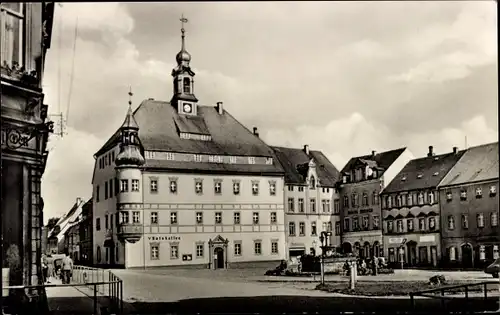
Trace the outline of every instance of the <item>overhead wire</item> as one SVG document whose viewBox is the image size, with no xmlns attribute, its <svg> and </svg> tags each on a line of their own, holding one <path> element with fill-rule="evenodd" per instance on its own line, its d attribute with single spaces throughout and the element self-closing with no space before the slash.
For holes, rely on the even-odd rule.
<svg viewBox="0 0 500 315">
<path fill-rule="evenodd" d="M 66 125 L 68 125 L 71 102 L 72 93 L 74 77 L 75 68 L 75 64 L 76 46 L 78 34 L 78 16 L 76 19 L 75 29 L 75 33 L 73 47 L 72 65 L 70 75 L 70 83 L 68 95 L 68 99 L 66 115 Z"/>
</svg>

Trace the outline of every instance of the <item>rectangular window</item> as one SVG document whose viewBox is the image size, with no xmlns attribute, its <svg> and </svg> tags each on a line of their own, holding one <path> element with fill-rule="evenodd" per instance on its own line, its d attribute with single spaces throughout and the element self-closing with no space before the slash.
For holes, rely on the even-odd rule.
<svg viewBox="0 0 500 315">
<path fill-rule="evenodd" d="M 132 217 L 133 223 L 140 223 L 140 212 L 138 211 L 133 211 L 132 213 Z"/>
<path fill-rule="evenodd" d="M 323 212 L 326 213 L 330 212 L 330 200 L 326 199 L 322 200 L 322 202 Z"/>
<path fill-rule="evenodd" d="M 151 224 L 158 224 L 158 212 L 151 212 Z"/>
<path fill-rule="evenodd" d="M 255 164 L 255 157 L 248 157 L 248 163 L 251 164 Z"/>
<path fill-rule="evenodd" d="M 109 219 L 108 215 L 105 215 L 105 228 L 106 230 L 109 229 Z"/>
<path fill-rule="evenodd" d="M 339 199 L 335 199 L 334 202 L 334 214 L 340 214 L 340 201 Z"/>
<path fill-rule="evenodd" d="M 109 196 L 108 195 L 108 183 L 106 180 L 105 184 L 105 188 L 104 192 L 105 190 L 104 196 L 105 200 L 107 200 Z"/>
<path fill-rule="evenodd" d="M 344 218 L 344 231 L 350 231 L 350 219 L 348 218 Z"/>
<path fill-rule="evenodd" d="M 255 241 L 254 244 L 254 251 L 255 255 L 261 255 L 262 253 L 262 246 L 261 241 Z"/>
<path fill-rule="evenodd" d="M 299 186 L 298 189 L 299 192 L 303 192 L 304 191 L 304 187 L 303 186 Z"/>
<path fill-rule="evenodd" d="M 202 194 L 203 190 L 203 185 L 202 181 L 195 181 L 195 190 L 196 194 Z"/>
<path fill-rule="evenodd" d="M 271 241 L 271 254 L 278 254 L 278 242 L 276 241 Z"/>
<path fill-rule="evenodd" d="M 222 212 L 215 212 L 215 223 L 218 224 L 222 224 Z"/>
<path fill-rule="evenodd" d="M 173 259 L 178 259 L 179 257 L 179 248 L 177 244 L 171 244 L 170 247 L 170 258 Z"/>
<path fill-rule="evenodd" d="M 178 190 L 177 180 L 173 179 L 170 179 L 169 182 L 169 187 L 170 193 L 174 193 L 173 194 L 177 193 L 177 188 Z"/>
<path fill-rule="evenodd" d="M 469 224 L 468 223 L 468 215 L 466 214 L 462 214 L 462 228 L 464 229 L 468 229 Z"/>
<path fill-rule="evenodd" d="M 113 196 L 113 181 L 111 178 L 109 181 L 109 198 L 112 198 Z"/>
<path fill-rule="evenodd" d="M 138 192 L 139 190 L 139 180 L 137 179 L 132 179 L 132 191 L 134 192 Z"/>
<path fill-rule="evenodd" d="M 159 258 L 159 244 L 151 244 L 150 246 L 151 260 L 158 260 Z"/>
<path fill-rule="evenodd" d="M 419 218 L 419 229 L 420 231 L 424 231 L 426 230 L 425 219 L 423 218 Z"/>
<path fill-rule="evenodd" d="M 317 226 L 316 222 L 311 222 L 311 234 L 312 236 L 316 236 L 317 234 Z"/>
<path fill-rule="evenodd" d="M 336 236 L 340 235 L 341 231 L 340 232 L 341 228 L 340 221 L 337 221 L 335 224 L 335 234 Z"/>
<path fill-rule="evenodd" d="M 270 183 L 269 181 L 269 185 L 270 195 L 272 196 L 276 195 L 276 182 L 272 181 Z"/>
<path fill-rule="evenodd" d="M 270 215 L 270 220 L 271 224 L 276 224 L 277 222 L 277 213 L 275 212 L 271 212 Z"/>
<path fill-rule="evenodd" d="M 119 219 L 121 219 L 121 223 L 124 224 L 128 224 L 130 221 L 129 216 L 129 212 L 127 211 L 121 211 L 120 214 L 121 218 Z"/>
<path fill-rule="evenodd" d="M 288 187 L 288 191 L 293 191 L 294 189 L 295 188 L 291 185 L 286 186 Z"/>
<path fill-rule="evenodd" d="M 234 245 L 234 255 L 237 256 L 241 256 L 242 251 L 241 244 L 240 242 L 235 242 Z"/>
<path fill-rule="evenodd" d="M 237 225 L 241 223 L 240 214 L 240 212 L 235 212 L 233 216 L 234 220 L 234 224 Z"/>
<path fill-rule="evenodd" d="M 233 182 L 233 194 L 235 195 L 239 195 L 240 191 L 240 182 Z"/>
<path fill-rule="evenodd" d="M 120 182 L 120 192 L 128 192 L 128 179 L 122 179 Z"/>
<path fill-rule="evenodd" d="M 304 222 L 300 222 L 299 225 L 299 236 L 305 236 L 305 224 Z"/>
<path fill-rule="evenodd" d="M 252 194 L 254 195 L 258 195 L 259 191 L 259 183 L 257 182 L 252 182 Z"/>
<path fill-rule="evenodd" d="M 11 68 L 15 63 L 20 67 L 24 66 L 23 61 L 23 21 L 24 17 L 23 12 L 23 3 L 16 3 L 18 2 L 8 3 L 5 2 L 1 3 L 2 13 L 2 21 L 1 34 L 0 38 L 2 42 L 0 46 L 1 47 L 0 56 L 2 57 L 1 64 L 5 63 Z"/>
<path fill-rule="evenodd" d="M 378 229 L 380 225 L 378 224 L 380 224 L 380 220 L 378 215 L 374 215 L 372 219 L 373 219 L 373 229 Z"/>
<path fill-rule="evenodd" d="M 158 191 L 158 180 L 156 179 L 150 179 L 150 192 L 153 193 L 157 193 Z"/>
<path fill-rule="evenodd" d="M 203 224 L 203 212 L 196 212 L 196 223 L 199 224 Z"/>
<path fill-rule="evenodd" d="M 497 212 L 492 212 L 490 218 L 491 222 L 491 226 L 494 227 L 498 226 L 498 216 Z"/>
<path fill-rule="evenodd" d="M 332 223 L 330 220 L 328 223 L 327 221 L 327 232 L 333 232 Z"/>
<path fill-rule="evenodd" d="M 101 227 L 100 222 L 100 218 L 96 218 L 96 231 L 100 231 Z"/>
<path fill-rule="evenodd" d="M 482 228 L 484 227 L 484 215 L 482 213 L 478 213 L 476 217 L 477 221 L 477 227 Z"/>
<path fill-rule="evenodd" d="M 100 187 L 98 184 L 96 187 L 96 202 L 99 202 L 100 200 Z"/>
<path fill-rule="evenodd" d="M 222 192 L 222 182 L 219 180 L 218 180 L 214 182 L 214 193 L 217 194 L 221 194 Z"/>
<path fill-rule="evenodd" d="M 288 211 L 290 212 L 294 212 L 294 198 L 288 198 Z"/>
<path fill-rule="evenodd" d="M 253 212 L 253 224 L 259 224 L 259 213 L 257 212 Z"/>
<path fill-rule="evenodd" d="M 448 230 L 454 230 L 455 226 L 455 224 L 454 217 L 450 215 L 449 217 L 448 215 Z"/>
<path fill-rule="evenodd" d="M 303 198 L 299 198 L 298 201 L 298 209 L 300 213 L 304 213 L 304 200 Z"/>
<path fill-rule="evenodd" d="M 353 230 L 358 231 L 359 229 L 359 218 L 357 217 L 353 217 Z"/>
<path fill-rule="evenodd" d="M 388 232 L 392 233 L 394 228 L 393 221 L 387 221 L 387 228 Z"/>
<path fill-rule="evenodd" d="M 316 205 L 315 200 L 316 199 L 312 198 L 310 200 L 310 211 L 314 213 L 316 212 Z"/>
<path fill-rule="evenodd" d="M 113 229 L 113 221 L 114 223 L 113 218 L 113 214 L 111 214 L 110 217 L 110 229 Z"/>
<path fill-rule="evenodd" d="M 170 224 L 173 225 L 177 224 L 178 223 L 177 212 L 170 212 Z"/>
<path fill-rule="evenodd" d="M 363 221 L 362 225 L 363 223 L 363 227 L 366 231 L 369 227 L 369 217 L 367 216 L 363 216 L 362 223 Z"/>
<path fill-rule="evenodd" d="M 296 234 L 295 227 L 295 223 L 293 222 L 289 222 L 289 236 L 295 236 Z"/>
<path fill-rule="evenodd" d="M 412 219 L 407 219 L 407 230 L 410 232 L 414 231 L 414 220 Z"/>
<path fill-rule="evenodd" d="M 204 245 L 202 244 L 197 244 L 196 247 L 196 256 L 197 258 L 201 258 L 204 257 Z"/>
</svg>

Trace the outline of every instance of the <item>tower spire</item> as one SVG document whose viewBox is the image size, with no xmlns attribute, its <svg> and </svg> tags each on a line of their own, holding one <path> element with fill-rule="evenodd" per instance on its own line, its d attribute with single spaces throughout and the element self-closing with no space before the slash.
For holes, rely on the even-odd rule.
<svg viewBox="0 0 500 315">
<path fill-rule="evenodd" d="M 188 68 L 191 58 L 190 54 L 186 51 L 185 46 L 185 33 L 184 24 L 188 22 L 188 19 L 184 17 L 183 13 L 180 19 L 181 23 L 181 49 L 179 53 L 177 54 L 176 59 L 178 65 L 181 65 Z"/>
<path fill-rule="evenodd" d="M 188 22 L 188 19 L 184 17 L 183 13 L 180 19 L 181 23 L 181 36 L 182 40 L 181 47 L 181 51 L 185 51 L 185 33 L 184 24 Z"/>
<path fill-rule="evenodd" d="M 129 103 L 129 108 L 131 108 L 132 102 L 132 97 L 133 95 L 131 86 L 129 86 L 129 93 L 128 91 L 129 98 L 128 105 Z"/>
</svg>

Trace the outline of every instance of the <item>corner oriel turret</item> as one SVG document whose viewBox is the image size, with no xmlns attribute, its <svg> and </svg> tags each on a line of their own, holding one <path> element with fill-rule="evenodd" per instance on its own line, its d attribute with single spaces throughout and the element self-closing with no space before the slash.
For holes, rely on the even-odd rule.
<svg viewBox="0 0 500 315">
<path fill-rule="evenodd" d="M 185 34 L 184 23 L 189 22 L 183 15 L 180 20 L 182 24 L 181 33 L 181 49 L 177 55 L 176 54 L 177 67 L 172 70 L 173 82 L 173 97 L 171 103 L 178 111 L 181 114 L 192 115 L 196 115 L 197 111 L 197 104 L 198 100 L 194 94 L 194 81 L 193 79 L 195 74 L 190 67 L 191 56 L 187 51 L 185 47 Z"/>
<path fill-rule="evenodd" d="M 117 157 L 115 161 L 116 166 L 120 167 L 123 166 L 140 166 L 144 164 L 145 160 L 141 152 L 140 147 L 140 143 L 138 135 L 139 127 L 133 115 L 133 112 L 131 106 L 131 100 L 129 100 L 129 106 L 127 114 L 125 120 L 120 129 L 121 135 L 121 143 L 120 152 Z M 130 90 L 129 94 L 130 98 L 133 94 Z"/>
</svg>

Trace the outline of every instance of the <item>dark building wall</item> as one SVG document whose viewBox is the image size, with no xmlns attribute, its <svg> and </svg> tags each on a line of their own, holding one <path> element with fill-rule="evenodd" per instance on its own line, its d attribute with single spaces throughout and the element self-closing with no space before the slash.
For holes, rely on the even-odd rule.
<svg viewBox="0 0 500 315">
<path fill-rule="evenodd" d="M 448 265 L 456 265 L 468 267 L 475 267 L 482 268 L 484 265 L 493 260 L 493 246 L 500 246 L 500 227 L 498 224 L 499 200 L 498 193 L 499 180 L 485 182 L 455 187 L 445 187 L 439 190 L 439 194 L 441 209 L 442 249 L 442 254 L 446 259 Z M 478 227 L 478 215 L 483 214 L 484 226 Z M 462 221 L 462 215 L 466 215 L 468 220 L 468 228 L 464 228 Z M 451 246 L 455 248 L 455 261 L 450 261 L 451 256 L 450 251 Z M 492 226 L 492 213 L 496 213 L 497 219 L 497 226 Z M 485 246 L 485 260 L 480 259 L 481 246 Z M 472 247 L 472 253 L 467 252 L 467 248 L 462 248 L 462 245 L 469 243 Z M 462 190 L 467 192 L 467 199 L 462 201 L 461 197 Z M 476 189 L 481 187 L 482 195 L 480 198 L 476 196 Z M 449 222 L 451 216 L 454 220 L 454 228 L 450 229 Z M 490 186 L 495 186 L 496 193 L 490 195 Z M 451 192 L 451 199 L 448 198 Z M 473 256 L 469 258 L 470 253 Z"/>
<path fill-rule="evenodd" d="M 377 241 L 379 245 L 379 252 L 382 247 L 382 226 L 381 211 L 379 195 L 381 186 L 379 178 L 355 183 L 342 184 L 339 191 L 340 195 L 341 217 L 341 226 L 342 236 L 341 241 L 345 250 L 348 242 L 355 252 L 355 244 L 358 243 L 362 246 L 367 242 L 372 245 Z M 363 218 L 368 216 L 368 228 L 363 227 Z M 355 229 L 353 221 L 357 218 L 359 228 Z M 367 193 L 367 202 L 363 203 L 363 193 Z M 353 207 L 353 194 L 357 194 L 357 200 Z M 348 229 L 345 227 L 347 218 L 349 223 Z M 378 219 L 378 227 L 373 223 Z M 346 199 L 347 196 L 348 204 L 345 203 Z"/>
</svg>

